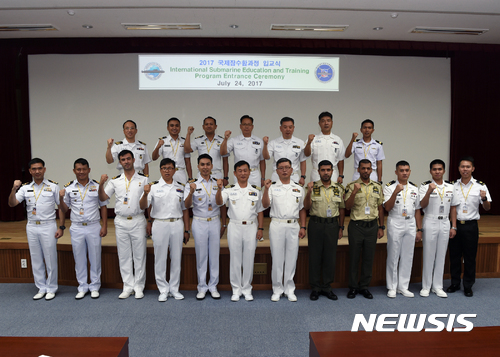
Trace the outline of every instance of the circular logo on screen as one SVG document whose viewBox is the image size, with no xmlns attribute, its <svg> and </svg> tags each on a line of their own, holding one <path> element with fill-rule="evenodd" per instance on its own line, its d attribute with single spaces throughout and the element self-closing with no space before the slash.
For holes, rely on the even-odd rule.
<svg viewBox="0 0 500 357">
<path fill-rule="evenodd" d="M 331 81 L 333 79 L 334 75 L 334 70 L 332 66 L 330 64 L 326 63 L 321 63 L 323 64 L 318 65 L 315 71 L 315 75 L 318 80 L 323 83 L 327 83 Z"/>
<path fill-rule="evenodd" d="M 161 76 L 165 72 L 159 64 L 155 62 L 149 62 L 142 71 L 148 79 L 153 80 L 158 80 Z"/>
</svg>

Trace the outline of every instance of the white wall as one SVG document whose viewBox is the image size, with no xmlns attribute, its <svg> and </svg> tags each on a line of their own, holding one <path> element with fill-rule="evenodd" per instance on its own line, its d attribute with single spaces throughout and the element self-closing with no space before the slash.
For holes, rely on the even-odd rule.
<svg viewBox="0 0 500 357">
<path fill-rule="evenodd" d="M 255 119 L 255 135 L 273 138 L 279 136 L 279 120 L 284 116 L 290 116 L 296 120 L 295 136 L 305 140 L 310 133 L 319 133 L 318 114 L 326 109 L 334 114 L 334 133 L 340 136 L 347 146 L 353 132 L 359 131 L 361 121 L 370 117 L 375 123 L 374 138 L 383 142 L 386 155 L 383 179 L 385 183 L 395 178 L 393 165 L 402 158 L 410 162 L 412 171 L 410 180 L 418 185 L 429 177 L 428 165 L 433 158 L 442 158 L 448 165 L 450 138 L 450 59 L 364 56 L 340 56 L 340 92 L 202 91 L 138 91 L 138 56 L 134 54 L 105 54 L 101 55 L 29 55 L 30 104 L 32 156 L 45 159 L 47 168 L 46 177 L 64 184 L 73 179 L 72 166 L 75 159 L 83 157 L 89 160 L 92 171 L 91 177 L 98 180 L 103 172 L 113 177 L 116 172 L 114 164 L 108 165 L 105 160 L 106 141 L 110 136 L 116 140 L 123 140 L 122 123 L 130 118 L 138 124 L 138 139 L 147 143 L 151 154 L 158 137 L 167 135 L 166 120 L 172 116 L 181 119 L 183 137 L 189 125 L 195 126 L 195 136 L 202 134 L 202 119 L 208 115 L 216 117 L 220 136 L 228 129 L 235 135 L 239 134 L 239 118 L 247 113 Z M 352 155 L 345 163 L 346 182 L 350 182 L 353 171 Z M 157 161 L 150 164 L 150 178 L 156 180 L 160 177 Z M 196 152 L 192 157 L 193 167 L 196 162 Z M 270 177 L 270 161 L 266 177 Z M 308 159 L 308 173 L 312 166 Z M 233 163 L 230 158 L 230 172 Z"/>
</svg>

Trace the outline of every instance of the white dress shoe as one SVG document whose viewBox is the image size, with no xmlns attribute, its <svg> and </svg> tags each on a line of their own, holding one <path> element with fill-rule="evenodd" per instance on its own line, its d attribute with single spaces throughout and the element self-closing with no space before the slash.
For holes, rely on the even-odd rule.
<svg viewBox="0 0 500 357">
<path fill-rule="evenodd" d="M 45 293 L 40 291 L 35 295 L 33 296 L 33 300 L 37 300 L 42 299 L 45 295 Z"/>
<path fill-rule="evenodd" d="M 169 296 L 173 296 L 175 300 L 180 300 L 184 299 L 184 297 L 181 293 L 177 292 L 172 293 L 171 291 L 169 294 Z"/>
<path fill-rule="evenodd" d="M 91 297 L 92 299 L 96 299 L 99 298 L 100 294 L 99 291 L 95 290 L 96 291 L 91 291 Z"/>
<path fill-rule="evenodd" d="M 414 294 L 408 290 L 406 289 L 401 289 L 397 291 L 399 293 L 406 297 L 411 298 L 415 297 L 414 296 Z"/>
<path fill-rule="evenodd" d="M 119 299 L 125 299 L 134 294 L 134 293 L 133 289 L 132 291 L 124 291 L 119 295 Z"/>
<path fill-rule="evenodd" d="M 236 294 L 233 294 L 231 297 L 231 301 L 236 302 L 240 300 L 240 296 Z"/>
<path fill-rule="evenodd" d="M 202 300 L 205 299 L 206 293 L 207 292 L 198 292 L 196 296 L 197 301 L 198 300 Z"/>
<path fill-rule="evenodd" d="M 84 298 L 87 292 L 79 291 L 75 297 L 75 299 L 79 300 Z"/>
<path fill-rule="evenodd" d="M 443 289 L 432 289 L 432 292 L 435 293 L 438 297 L 443 298 L 447 298 L 447 296 L 446 291 L 445 293 Z"/>
<path fill-rule="evenodd" d="M 167 301 L 168 298 L 167 293 L 161 293 L 159 296 L 158 300 L 159 302 L 163 302 Z"/>
<path fill-rule="evenodd" d="M 135 292 L 135 298 L 137 299 L 141 299 L 145 296 L 144 295 L 143 291 L 139 291 Z"/>
<path fill-rule="evenodd" d="M 419 292 L 420 296 L 424 297 L 428 297 L 430 292 L 429 290 L 425 289 L 421 289 L 420 294 Z"/>
<path fill-rule="evenodd" d="M 287 293 L 288 300 L 292 302 L 296 302 L 297 300 L 297 298 L 295 294 L 293 293 L 289 293 L 288 295 Z"/>
<path fill-rule="evenodd" d="M 253 301 L 254 299 L 252 295 L 253 294 L 247 294 L 245 295 L 244 296 L 246 301 Z"/>
<path fill-rule="evenodd" d="M 271 297 L 271 301 L 276 302 L 278 302 L 280 300 L 281 294 L 275 294 L 273 293 Z"/>
<path fill-rule="evenodd" d="M 47 293 L 45 296 L 45 300 L 48 300 L 46 301 L 54 299 L 55 295 L 55 293 Z"/>
<path fill-rule="evenodd" d="M 216 290 L 210 292 L 212 298 L 215 299 L 220 299 L 221 297 L 220 293 Z"/>
<path fill-rule="evenodd" d="M 393 289 L 389 290 L 388 291 L 387 296 L 390 298 L 395 298 L 396 296 L 396 290 L 391 290 Z"/>
</svg>

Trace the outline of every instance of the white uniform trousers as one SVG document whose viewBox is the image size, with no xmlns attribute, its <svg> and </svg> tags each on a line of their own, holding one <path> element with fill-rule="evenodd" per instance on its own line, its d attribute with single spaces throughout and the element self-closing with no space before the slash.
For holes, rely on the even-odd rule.
<svg viewBox="0 0 500 357">
<path fill-rule="evenodd" d="M 257 186 L 258 187 L 262 187 L 262 185 L 260 169 L 256 169 L 252 171 L 251 170 L 248 180 L 248 184 Z M 233 177 L 234 181 L 232 182 L 236 183 L 238 182 L 236 177 L 234 175 Z"/>
<path fill-rule="evenodd" d="M 294 278 L 299 247 L 299 235 L 300 226 L 298 222 L 294 223 L 284 223 L 273 221 L 270 224 L 269 236 L 270 234 L 270 246 L 272 257 L 272 274 L 271 272 L 273 293 L 281 295 L 282 293 L 289 294 L 294 293 L 295 289 Z"/>
<path fill-rule="evenodd" d="M 32 268 L 35 284 L 40 292 L 49 293 L 55 293 L 58 288 L 58 276 L 57 253 L 57 240 L 55 236 L 57 230 L 57 226 L 54 219 L 49 221 L 40 221 L 40 224 L 28 223 L 26 227 L 28 241 L 30 253 Z"/>
<path fill-rule="evenodd" d="M 317 166 L 311 170 L 311 174 L 310 177 L 311 181 L 315 182 L 321 179 L 320 178 L 320 177 Z M 339 178 L 339 173 L 337 165 L 334 165 L 333 168 L 331 179 L 332 182 L 337 182 L 338 176 Z"/>
<path fill-rule="evenodd" d="M 370 179 L 374 181 L 378 182 L 378 174 L 376 169 L 373 169 L 371 174 L 370 175 Z M 359 173 L 356 168 L 353 175 L 352 181 L 355 181 L 360 178 L 360 173 Z"/>
<path fill-rule="evenodd" d="M 125 217 L 120 216 L 116 216 L 114 221 L 115 225 L 115 231 L 121 276 L 124 284 L 123 290 L 129 292 L 133 290 L 141 293 L 144 289 L 146 277 L 146 219 L 142 213 L 129 220 Z"/>
<path fill-rule="evenodd" d="M 424 215 L 423 224 L 423 236 L 422 240 L 423 246 L 423 261 L 422 284 L 422 289 L 430 290 L 431 288 L 438 289 L 443 289 L 443 279 L 446 254 L 449 239 L 450 223 L 448 219 L 437 219 L 428 217 L 428 215 Z"/>
<path fill-rule="evenodd" d="M 180 169 L 176 171 L 173 177 L 173 180 L 184 184 L 188 181 L 187 174 L 185 168 L 180 168 Z"/>
<path fill-rule="evenodd" d="M 411 275 L 416 233 L 416 225 L 415 218 L 407 219 L 403 217 L 394 218 L 389 216 L 387 220 L 387 235 L 388 233 L 387 248 L 386 279 L 387 289 L 392 290 L 403 290 L 408 289 Z"/>
<path fill-rule="evenodd" d="M 257 241 L 256 239 L 257 229 L 257 222 L 245 225 L 234 223 L 230 220 L 228 227 L 228 232 L 227 237 L 230 254 L 230 281 L 233 294 L 240 296 L 243 294 L 246 295 L 251 294 L 252 288 L 251 284 L 253 277 L 254 259 Z"/>
<path fill-rule="evenodd" d="M 175 293 L 179 291 L 181 267 L 182 249 L 184 234 L 184 224 L 182 218 L 172 222 L 161 221 L 156 219 L 153 223 L 152 230 L 152 238 L 154 246 L 155 264 L 155 279 L 160 293 Z M 170 248 L 170 278 L 168 283 L 166 280 L 166 275 L 168 252 Z"/>
<path fill-rule="evenodd" d="M 192 225 L 192 233 L 194 238 L 196 255 L 198 282 L 198 292 L 205 292 L 208 290 L 213 291 L 217 290 L 217 285 L 219 281 L 219 265 L 220 243 L 220 220 L 218 216 L 209 221 L 193 218 Z M 207 286 L 207 265 L 209 266 L 210 276 L 209 282 Z"/>
<path fill-rule="evenodd" d="M 97 221 L 86 224 L 85 226 L 80 223 L 72 223 L 70 228 L 71 240 L 75 264 L 76 277 L 79 285 L 78 292 L 99 291 L 101 284 L 100 278 L 101 276 L 101 239 L 100 234 L 101 226 L 98 221 Z M 87 259 L 87 251 L 88 253 L 88 259 L 90 262 L 90 284 L 88 284 Z"/>
</svg>

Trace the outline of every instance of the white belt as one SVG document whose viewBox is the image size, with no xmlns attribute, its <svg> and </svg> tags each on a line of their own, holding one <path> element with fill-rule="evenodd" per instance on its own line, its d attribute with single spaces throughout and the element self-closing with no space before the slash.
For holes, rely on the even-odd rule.
<svg viewBox="0 0 500 357">
<path fill-rule="evenodd" d="M 94 220 L 96 221 L 82 222 L 72 222 L 72 225 L 85 226 L 87 226 L 93 224 L 98 223 L 101 221 L 99 220 Z"/>
<path fill-rule="evenodd" d="M 175 171 L 184 170 L 185 170 L 185 167 L 177 167 L 176 166 Z"/>
<path fill-rule="evenodd" d="M 137 215 L 131 216 L 130 214 L 129 216 L 117 215 L 117 216 L 123 219 L 130 220 L 135 219 L 142 216 L 143 217 L 145 218 L 143 214 L 139 214 Z"/>
<path fill-rule="evenodd" d="M 415 217 L 413 215 L 409 215 L 405 216 L 404 217 L 399 215 L 395 215 L 393 216 L 389 215 L 390 218 L 393 219 L 405 220 L 409 220 L 413 218 Z"/>
<path fill-rule="evenodd" d="M 193 216 L 193 220 L 194 219 L 202 221 L 209 221 L 207 222 L 212 221 L 219 220 L 219 216 L 209 217 L 201 217 Z"/>
<path fill-rule="evenodd" d="M 448 215 L 437 215 L 425 214 L 424 217 L 425 218 L 433 219 L 438 220 L 446 220 L 448 219 Z"/>
<path fill-rule="evenodd" d="M 283 223 L 297 223 L 298 221 L 298 219 L 284 219 L 272 218 L 272 222 Z"/>
<path fill-rule="evenodd" d="M 55 220 L 32 220 L 27 222 L 29 223 L 27 224 L 34 224 L 39 225 L 55 223 Z"/>
<path fill-rule="evenodd" d="M 252 172 L 255 171 L 259 169 L 258 167 L 253 167 L 255 168 L 250 168 L 251 173 Z"/>
<path fill-rule="evenodd" d="M 166 222 L 175 222 L 181 219 L 182 218 L 173 218 L 163 219 L 159 219 L 155 218 L 155 221 Z"/>
<path fill-rule="evenodd" d="M 230 219 L 230 223 L 233 223 L 243 225 L 250 225 L 254 223 L 254 221 L 248 220 L 249 221 L 245 221 Z"/>
</svg>

